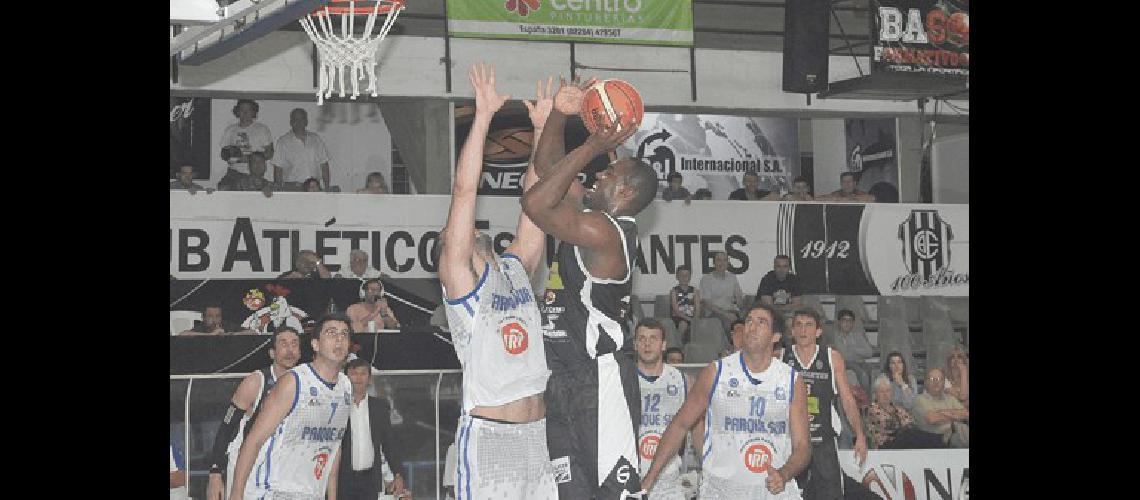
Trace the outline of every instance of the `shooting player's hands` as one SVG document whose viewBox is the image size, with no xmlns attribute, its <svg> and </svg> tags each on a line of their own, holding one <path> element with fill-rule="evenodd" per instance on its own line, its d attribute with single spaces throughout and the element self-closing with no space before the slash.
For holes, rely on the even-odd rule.
<svg viewBox="0 0 1140 500">
<path fill-rule="evenodd" d="M 624 115 L 619 112 L 615 121 L 607 126 L 601 126 L 592 134 L 587 139 L 585 144 L 590 147 L 595 148 L 595 151 L 599 154 L 603 152 L 611 152 L 623 143 L 637 131 L 637 124 L 632 124 L 631 126 L 623 128 L 620 124 Z"/>
<path fill-rule="evenodd" d="M 581 78 L 577 77 L 569 85 L 564 78 L 560 78 L 560 86 L 554 97 L 554 108 L 566 115 L 579 114 L 586 90 L 597 82 L 597 77 L 592 77 L 584 83 L 581 82 Z"/>
<path fill-rule="evenodd" d="M 502 95 L 498 94 L 495 88 L 495 74 L 493 66 L 488 63 L 476 63 L 469 71 L 469 79 L 475 94 L 476 104 L 476 115 L 491 116 L 501 108 L 510 98 L 510 94 Z"/>
<path fill-rule="evenodd" d="M 554 103 L 553 77 L 549 77 L 546 82 L 545 89 L 541 80 L 536 83 L 536 99 L 533 101 L 523 100 L 523 104 L 527 107 L 530 120 L 534 129 L 541 129 L 546 122 Z"/>
</svg>

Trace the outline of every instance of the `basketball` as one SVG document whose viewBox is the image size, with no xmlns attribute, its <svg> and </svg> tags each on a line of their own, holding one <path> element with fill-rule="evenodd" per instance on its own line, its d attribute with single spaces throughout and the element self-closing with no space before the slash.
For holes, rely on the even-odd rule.
<svg viewBox="0 0 1140 500">
<path fill-rule="evenodd" d="M 484 148 L 484 161 L 495 163 L 502 163 L 525 162 L 530 156 L 533 138 L 533 131 L 529 128 L 514 127 L 492 131 L 488 133 Z"/>
<path fill-rule="evenodd" d="M 608 79 L 596 83 L 585 92 L 580 115 L 588 131 L 592 134 L 601 126 L 607 126 L 613 123 L 618 113 L 623 113 L 623 119 L 620 125 L 623 129 L 635 123 L 640 123 L 644 113 L 643 102 L 637 90 L 630 83 L 617 79 Z"/>
</svg>

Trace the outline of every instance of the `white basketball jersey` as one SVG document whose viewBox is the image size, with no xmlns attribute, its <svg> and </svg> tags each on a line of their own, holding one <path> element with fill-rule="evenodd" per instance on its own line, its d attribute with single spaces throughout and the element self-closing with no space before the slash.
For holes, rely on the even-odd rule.
<svg viewBox="0 0 1140 500">
<path fill-rule="evenodd" d="M 651 382 L 639 371 L 639 382 L 641 394 L 641 406 L 642 414 L 638 437 L 638 452 L 640 459 L 640 470 L 642 477 L 647 473 L 656 454 L 657 446 L 666 428 L 680 409 L 687 395 L 687 383 L 682 372 L 665 363 L 661 375 Z M 675 454 L 662 470 L 661 477 L 673 477 L 680 474 L 680 457 Z"/>
<path fill-rule="evenodd" d="M 321 379 L 310 363 L 293 367 L 285 376 L 296 376 L 297 384 L 292 407 L 270 438 L 262 445 L 245 489 L 245 499 L 276 498 L 323 499 L 330 474 L 337 473 L 332 466 L 341 445 L 341 441 L 349 419 L 351 400 L 351 382 L 344 373 L 339 371 L 334 385 Z"/>
<path fill-rule="evenodd" d="M 755 484 L 764 489 L 768 469 L 783 467 L 791 454 L 790 421 L 789 407 L 793 393 L 795 372 L 791 367 L 775 358 L 763 373 L 750 373 L 744 363 L 742 351 L 717 360 L 717 369 L 706 418 L 702 471 L 706 479 L 710 477 L 727 479 L 736 484 Z"/>
<path fill-rule="evenodd" d="M 546 362 L 539 312 L 526 271 L 518 257 L 512 254 L 505 253 L 496 257 L 498 269 L 487 264 L 480 281 L 471 292 L 455 300 L 446 299 L 448 291 L 444 288 L 447 318 L 456 354 L 463 368 L 463 412 L 467 413 L 475 406 L 498 406 L 544 391 L 549 373 Z"/>
</svg>

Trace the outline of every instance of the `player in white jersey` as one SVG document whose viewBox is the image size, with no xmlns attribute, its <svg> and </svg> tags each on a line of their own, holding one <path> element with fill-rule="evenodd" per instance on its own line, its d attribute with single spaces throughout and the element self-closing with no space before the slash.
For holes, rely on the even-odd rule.
<svg viewBox="0 0 1140 500">
<path fill-rule="evenodd" d="M 663 327 L 656 318 L 643 318 L 635 328 L 634 341 L 637 354 L 637 368 L 641 399 L 641 416 L 638 437 L 639 471 L 644 476 L 657 456 L 656 452 L 660 439 L 667 426 L 679 410 L 687 395 L 689 383 L 687 377 L 676 368 L 663 364 L 663 354 L 666 350 Z M 677 453 L 670 457 L 648 498 L 656 500 L 685 500 L 680 480 L 682 459 Z M 700 436 L 698 432 L 693 436 L 699 440 L 693 443 L 697 450 L 701 448 Z"/>
<path fill-rule="evenodd" d="M 349 320 L 342 314 L 329 314 L 318 322 L 316 338 L 312 339 L 313 361 L 293 368 L 280 378 L 265 399 L 259 415 L 253 420 L 251 429 L 240 449 L 235 466 L 234 484 L 229 500 L 277 499 L 300 499 L 309 500 L 336 499 L 336 481 L 340 459 L 339 450 L 350 413 L 352 385 L 349 379 L 340 369 L 347 358 L 351 332 Z"/>
<path fill-rule="evenodd" d="M 493 67 L 479 63 L 468 72 L 476 100 L 475 116 L 458 161 L 447 223 L 440 235 L 439 275 L 446 304 L 446 314 L 456 354 L 463 368 L 463 407 L 457 434 L 456 499 L 461 500 L 484 498 L 523 499 L 557 499 L 557 490 L 547 448 L 544 392 L 548 376 L 540 318 L 530 279 L 541 260 L 545 243 L 544 234 L 521 212 L 515 239 L 502 255 L 495 255 L 489 236 L 475 229 L 475 205 L 483 159 L 483 148 L 492 117 L 510 97 L 497 94 Z M 544 92 L 540 81 L 536 103 L 527 103 L 537 140 L 552 104 L 550 79 Z M 532 167 L 526 173 L 524 190 L 537 180 Z"/>
<path fill-rule="evenodd" d="M 676 454 L 686 431 L 704 414 L 706 419 L 700 496 L 701 500 L 730 499 L 800 499 L 800 489 L 793 478 L 807 467 L 811 455 L 805 383 L 790 367 L 772 356 L 772 340 L 779 337 L 782 326 L 770 306 L 758 303 L 753 305 L 746 318 L 742 349 L 710 364 L 704 369 L 679 412 L 666 429 L 657 450 L 659 456 Z M 662 474 L 664 463 L 655 460 L 642 482 L 643 488 L 651 489 Z"/>
<path fill-rule="evenodd" d="M 300 357 L 299 333 L 291 327 L 283 327 L 273 333 L 273 340 L 268 353 L 273 362 L 270 366 L 249 374 L 242 381 L 233 395 L 220 427 L 217 433 L 212 453 L 207 495 L 207 500 L 221 500 L 228 497 L 232 489 L 236 459 L 245 436 L 249 428 L 248 422 L 256 416 L 264 396 L 276 381 L 287 371 L 297 365 Z M 223 480 L 222 469 L 225 469 L 228 482 Z"/>
</svg>

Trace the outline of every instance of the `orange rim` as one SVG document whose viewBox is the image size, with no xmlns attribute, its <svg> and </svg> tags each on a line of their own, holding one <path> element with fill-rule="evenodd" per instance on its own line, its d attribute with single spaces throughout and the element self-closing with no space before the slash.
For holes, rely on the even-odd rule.
<svg viewBox="0 0 1140 500">
<path fill-rule="evenodd" d="M 359 5 L 354 8 L 346 6 L 336 6 L 333 4 L 349 4 L 349 0 L 331 0 L 328 6 L 313 11 L 311 15 L 320 16 L 325 15 L 326 9 L 329 14 L 351 14 L 357 16 L 365 16 L 370 15 L 373 10 L 375 3 L 372 3 L 366 6 Z M 376 14 L 387 14 L 394 8 L 404 8 L 405 0 L 389 0 L 388 4 L 381 4 Z M 358 4 L 365 3 L 361 0 Z"/>
</svg>

